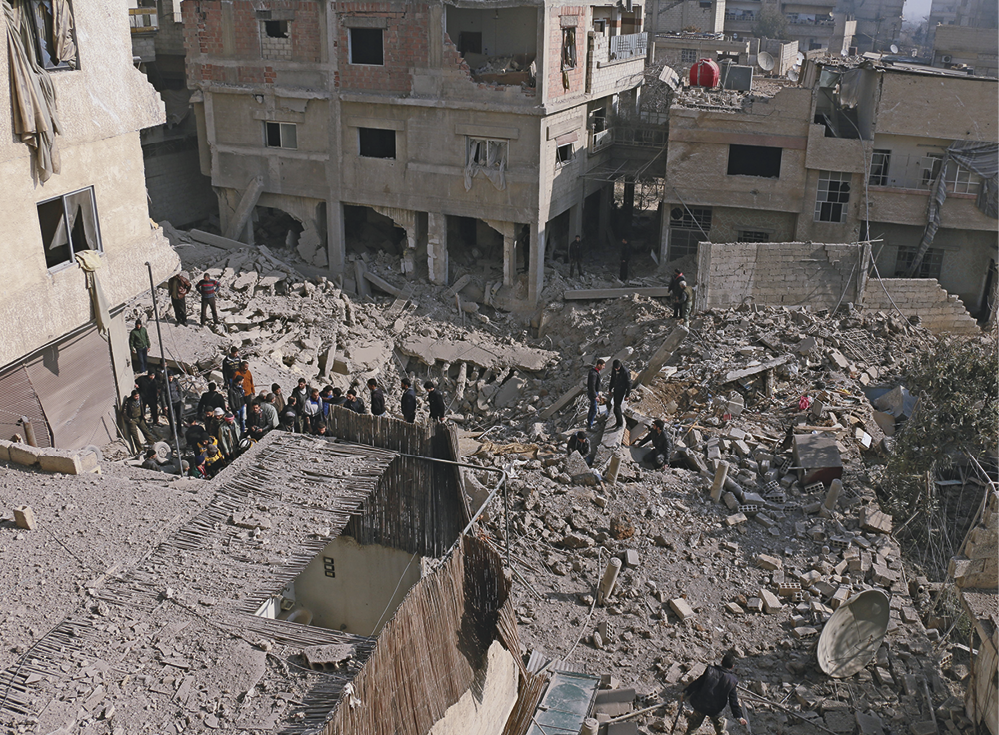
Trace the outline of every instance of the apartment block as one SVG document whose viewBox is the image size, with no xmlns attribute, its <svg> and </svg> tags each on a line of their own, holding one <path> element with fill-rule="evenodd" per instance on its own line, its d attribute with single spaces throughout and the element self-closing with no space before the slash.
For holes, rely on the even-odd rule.
<svg viewBox="0 0 999 735">
<path fill-rule="evenodd" d="M 179 269 L 179 260 L 159 230 L 149 222 L 139 131 L 164 122 L 164 104 L 133 64 L 128 17 L 110 0 L 56 4 L 58 12 L 47 16 L 48 5 L 18 0 L 7 9 L 8 32 L 0 35 L 0 75 L 9 82 L 0 85 L 0 124 L 0 171 L 5 199 L 0 228 L 0 255 L 11 271 L 0 305 L 0 436 L 33 433 L 38 445 L 70 449 L 104 444 L 116 437 L 117 405 L 134 386 L 123 310 L 129 301 L 149 288 L 148 262 L 157 283 Z"/>
<path fill-rule="evenodd" d="M 198 118 L 202 167 L 218 193 L 224 234 L 250 242 L 255 218 L 263 207 L 288 215 L 297 225 L 297 251 L 315 266 L 352 277 L 358 241 L 372 222 L 389 223 L 398 234 L 392 250 L 401 274 L 448 285 L 457 266 L 472 268 L 484 262 L 502 264 L 502 281 L 495 296 L 497 303 L 535 305 L 544 286 L 545 256 L 585 229 L 594 241 L 605 236 L 614 183 L 603 174 L 622 153 L 613 128 L 617 117 L 636 111 L 647 51 L 642 8 L 610 3 L 555 4 L 322 2 L 314 0 L 206 1 L 183 3 L 189 81 Z"/>
<path fill-rule="evenodd" d="M 799 82 L 743 95 L 737 106 L 719 104 L 716 95 L 694 88 L 681 94 L 671 110 L 661 262 L 695 258 L 699 243 L 846 243 L 870 240 L 881 277 L 935 279 L 974 316 L 995 307 L 988 302 L 996 274 L 995 140 L 999 139 L 995 114 L 996 80 L 910 65 L 865 64 L 807 60 Z"/>
</svg>

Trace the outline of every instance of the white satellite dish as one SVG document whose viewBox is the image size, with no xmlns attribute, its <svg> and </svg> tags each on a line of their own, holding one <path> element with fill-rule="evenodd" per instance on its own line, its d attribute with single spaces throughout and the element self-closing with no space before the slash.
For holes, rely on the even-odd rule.
<svg viewBox="0 0 999 735">
<path fill-rule="evenodd" d="M 894 44 L 890 44 L 890 50 L 892 54 L 898 54 L 899 50 L 898 46 Z"/>
<path fill-rule="evenodd" d="M 768 52 L 760 52 L 757 56 L 757 62 L 761 69 L 768 72 L 774 68 L 775 64 L 774 58 Z"/>
<path fill-rule="evenodd" d="M 887 631 L 890 620 L 890 606 L 888 596 L 880 590 L 872 589 L 865 591 L 843 603 L 825 624 L 818 642 L 816 653 L 820 670 L 834 678 L 846 678 L 863 669 L 875 656 Z"/>
<path fill-rule="evenodd" d="M 799 78 L 799 72 L 796 67 L 791 69 L 787 72 L 786 76 L 789 80 L 793 82 L 797 82 Z"/>
<path fill-rule="evenodd" d="M 805 54 L 799 51 L 800 52 L 797 52 L 795 66 L 800 66 L 803 62 L 805 59 Z"/>
</svg>

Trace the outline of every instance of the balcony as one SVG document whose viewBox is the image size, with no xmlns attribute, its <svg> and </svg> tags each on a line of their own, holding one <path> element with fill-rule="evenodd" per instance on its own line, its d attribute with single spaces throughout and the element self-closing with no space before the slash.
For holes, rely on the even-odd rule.
<svg viewBox="0 0 999 735">
<path fill-rule="evenodd" d="M 158 32 L 159 28 L 158 17 L 156 8 L 130 8 L 129 12 L 130 30 L 133 35 L 154 34 Z"/>
<path fill-rule="evenodd" d="M 631 59 L 644 58 L 647 54 L 647 47 L 648 33 L 639 33 L 637 34 L 619 35 L 610 37 L 609 51 L 608 56 L 608 61 L 622 61 Z"/>
</svg>

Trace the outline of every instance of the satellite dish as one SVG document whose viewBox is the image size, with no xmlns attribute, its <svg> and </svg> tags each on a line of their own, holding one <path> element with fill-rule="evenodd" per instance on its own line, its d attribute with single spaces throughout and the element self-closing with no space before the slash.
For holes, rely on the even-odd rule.
<svg viewBox="0 0 999 735">
<path fill-rule="evenodd" d="M 757 62 L 761 69 L 768 72 L 774 68 L 775 64 L 774 58 L 768 52 L 760 52 L 757 57 Z"/>
<path fill-rule="evenodd" d="M 825 624 L 818 642 L 817 657 L 820 670 L 834 678 L 846 678 L 862 670 L 875 656 L 887 631 L 890 619 L 889 598 L 880 590 L 873 589 L 862 592 L 841 605 Z"/>
<path fill-rule="evenodd" d="M 895 44 L 891 44 L 890 46 L 890 50 L 892 54 L 898 54 L 899 52 L 899 47 Z"/>
<path fill-rule="evenodd" d="M 803 62 L 805 59 L 805 54 L 799 51 L 800 52 L 797 52 L 795 66 L 800 66 Z"/>
<path fill-rule="evenodd" d="M 797 67 L 791 69 L 787 72 L 786 76 L 789 80 L 793 82 L 797 82 L 799 78 L 799 73 Z"/>
</svg>

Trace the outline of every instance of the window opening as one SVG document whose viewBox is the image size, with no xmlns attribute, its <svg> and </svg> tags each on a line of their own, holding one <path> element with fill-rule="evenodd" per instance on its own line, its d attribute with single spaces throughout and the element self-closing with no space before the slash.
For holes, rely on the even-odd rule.
<svg viewBox="0 0 999 735">
<path fill-rule="evenodd" d="M 576 43 L 575 28 L 563 28 L 562 34 L 561 70 L 568 70 L 576 68 Z"/>
<path fill-rule="evenodd" d="M 47 269 L 51 269 L 73 262 L 75 254 L 83 250 L 102 251 L 93 187 L 90 187 L 39 203 L 37 208 Z"/>
<path fill-rule="evenodd" d="M 748 230 L 739 230 L 737 234 L 737 241 L 745 243 L 761 243 L 770 242 L 770 234 L 764 231 Z"/>
<path fill-rule="evenodd" d="M 77 54 L 72 7 L 69 1 L 49 0 L 29 0 L 21 6 L 22 11 L 30 13 L 27 25 L 31 32 L 37 63 L 47 69 L 77 69 Z"/>
<path fill-rule="evenodd" d="M 920 188 L 930 188 L 932 184 L 936 179 L 939 174 L 942 163 L 942 155 L 934 154 L 929 154 L 923 158 L 923 162 L 920 181 Z"/>
<path fill-rule="evenodd" d="M 939 279 L 942 270 L 943 250 L 938 248 L 927 248 L 918 270 L 914 275 L 919 278 L 934 278 Z M 913 246 L 898 246 L 896 256 L 895 277 L 905 277 L 915 258 L 918 248 Z"/>
<path fill-rule="evenodd" d="M 839 172 L 821 171 L 818 185 L 815 209 L 814 220 L 820 222 L 845 223 L 850 194 L 851 173 Z"/>
<path fill-rule="evenodd" d="M 557 146 L 556 151 L 556 166 L 562 166 L 572 161 L 574 157 L 573 143 L 560 146 Z"/>
<path fill-rule="evenodd" d="M 869 184 L 873 186 L 888 186 L 888 174 L 891 154 L 891 150 L 886 150 L 874 149 L 872 156 Z"/>
<path fill-rule="evenodd" d="M 952 161 L 948 169 L 947 180 L 947 190 L 952 193 L 962 194 L 975 193 L 980 183 L 980 177 L 976 174 Z"/>
<path fill-rule="evenodd" d="M 469 53 L 482 54 L 482 32 L 477 32 L 461 31 L 459 34 L 459 42 L 458 49 L 461 54 Z"/>
<path fill-rule="evenodd" d="M 271 20 L 263 22 L 266 36 L 272 38 L 279 38 L 284 39 L 289 37 L 289 23 L 285 20 Z"/>
<path fill-rule="evenodd" d="M 266 147 L 273 147 L 291 149 L 297 149 L 297 125 L 293 123 L 264 122 Z"/>
<path fill-rule="evenodd" d="M 350 50 L 349 48 L 350 63 L 356 65 L 384 65 L 383 42 L 383 30 L 378 28 L 350 28 L 349 33 Z"/>
<path fill-rule="evenodd" d="M 363 157 L 386 159 L 396 159 L 396 131 L 391 129 L 369 128 L 358 128 L 359 155 Z"/>
<path fill-rule="evenodd" d="M 781 165 L 782 149 L 776 147 L 730 144 L 729 151 L 727 175 L 741 175 L 771 178 L 779 178 Z"/>
<path fill-rule="evenodd" d="M 698 53 L 696 49 L 681 49 L 681 64 L 692 64 L 696 63 L 697 59 Z"/>
<path fill-rule="evenodd" d="M 668 253 L 668 259 L 673 260 L 690 255 L 696 255 L 699 241 L 706 241 L 711 228 L 712 212 L 711 208 L 685 207 L 673 207 L 670 213 L 670 229 Z"/>
</svg>

